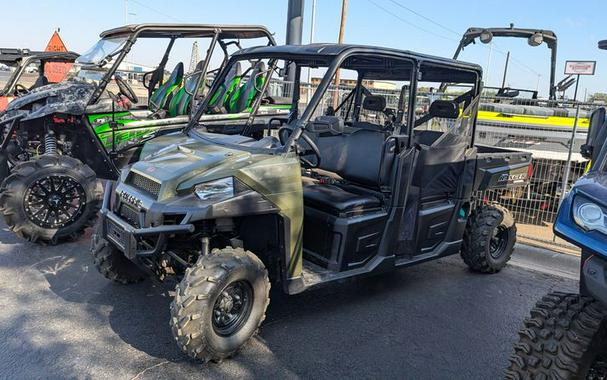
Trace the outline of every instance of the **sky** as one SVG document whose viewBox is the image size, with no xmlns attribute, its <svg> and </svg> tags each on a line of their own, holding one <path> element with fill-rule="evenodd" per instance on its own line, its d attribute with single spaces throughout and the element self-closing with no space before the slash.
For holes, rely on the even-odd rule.
<svg viewBox="0 0 607 380">
<path fill-rule="evenodd" d="M 597 41 L 607 38 L 607 32 L 604 28 L 607 0 L 588 0 L 580 4 L 563 0 L 540 1 L 518 0 L 417 1 L 405 0 L 348 0 L 344 43 L 377 45 L 448 57 L 452 56 L 461 36 L 468 27 L 504 27 L 512 23 L 517 27 L 553 30 L 558 36 L 557 81 L 563 78 L 564 60 L 597 60 L 596 76 L 581 78 L 579 97 L 596 92 L 607 92 L 607 51 L 598 50 Z M 60 27 L 60 33 L 69 50 L 82 53 L 96 41 L 100 32 L 126 23 L 163 22 L 244 24 L 263 24 L 274 33 L 278 44 L 285 43 L 287 0 L 252 1 L 248 0 L 127 0 L 78 1 L 58 0 L 21 0 L 6 2 L 3 11 L 3 27 L 4 33 L 0 34 L 0 46 L 43 49 L 54 30 Z M 506 82 L 511 87 L 539 89 L 541 95 L 547 95 L 548 87 L 550 53 L 545 44 L 531 49 L 524 39 L 494 39 L 493 49 L 480 43 L 468 46 L 459 59 L 480 64 L 484 69 L 485 85 L 501 86 L 506 51 L 510 51 L 512 57 Z M 314 42 L 337 42 L 342 0 L 317 0 Z M 137 55 L 138 63 L 154 65 L 163 48 L 147 43 Z M 310 33 L 312 0 L 305 0 L 303 43 L 310 42 Z"/>
</svg>

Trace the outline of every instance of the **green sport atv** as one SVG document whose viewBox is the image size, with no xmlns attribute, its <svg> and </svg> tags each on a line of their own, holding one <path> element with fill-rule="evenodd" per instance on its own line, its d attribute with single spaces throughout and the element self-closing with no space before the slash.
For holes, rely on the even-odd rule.
<svg viewBox="0 0 607 380">
<path fill-rule="evenodd" d="M 267 89 L 271 73 L 295 70 L 289 118 L 269 118 L 258 111 L 260 97 L 253 103 L 253 117 L 241 123 L 240 133 L 232 134 L 234 125 L 221 121 L 199 121 L 213 99 L 204 100 L 186 129 L 149 140 L 142 149 L 141 160 L 123 169 L 117 184 L 108 183 L 91 249 L 96 267 L 107 278 L 125 284 L 140 281 L 148 273 L 160 279 L 177 282 L 169 323 L 178 346 L 193 359 L 219 361 L 235 354 L 257 330 L 264 319 L 269 300 L 270 283 L 288 294 L 296 294 L 329 282 L 381 272 L 459 253 L 472 270 L 493 274 L 504 268 L 512 253 L 517 231 L 512 217 L 504 207 L 491 204 L 474 205 L 474 191 L 527 185 L 531 154 L 473 144 L 482 79 L 479 65 L 392 49 L 351 45 L 322 44 L 302 46 L 281 46 L 244 49 L 234 54 L 214 85 L 214 91 L 238 62 L 252 62 L 269 67 L 263 90 Z M 445 80 L 471 89 L 458 97 L 435 99 L 424 116 L 415 113 L 419 86 L 437 85 Z M 308 104 L 301 110 L 300 95 L 307 92 L 300 85 L 301 72 L 312 68 L 326 72 Z M 338 97 L 331 85 L 337 70 L 357 78 L 355 89 Z M 373 92 L 373 83 L 401 88 L 399 99 L 390 99 Z"/>
<path fill-rule="evenodd" d="M 9 228 L 19 236 L 33 242 L 53 243 L 78 236 L 94 220 L 100 204 L 101 190 L 96 179 L 116 179 L 121 166 L 139 157 L 140 142 L 149 136 L 184 127 L 189 119 L 189 113 L 193 105 L 207 95 L 212 76 L 227 63 L 230 49 L 240 49 L 242 40 L 249 40 L 254 44 L 276 44 L 267 28 L 257 26 L 166 24 L 141 24 L 121 27 L 103 32 L 99 41 L 76 61 L 68 79 L 62 83 L 37 88 L 12 102 L 0 120 L 3 141 L 0 147 L 0 179 L 4 179 L 0 192 L 0 209 Z M 213 119 L 232 118 L 248 118 L 251 104 L 258 95 L 259 83 L 240 83 L 244 73 L 258 75 L 264 67 L 252 67 L 242 72 L 235 67 L 212 95 L 212 109 L 207 116 Z M 147 73 L 125 72 L 120 67 L 136 42 L 146 40 L 156 42 L 169 41 L 157 69 Z M 178 63 L 165 80 L 165 69 L 174 44 L 177 39 L 204 39 L 210 41 L 206 58 L 198 63 L 192 73 L 184 75 L 183 63 Z M 131 83 L 141 79 L 149 100 L 142 105 Z M 215 50 L 220 53 L 219 69 L 208 70 Z M 265 108 L 279 109 L 272 100 L 264 99 Z"/>
</svg>

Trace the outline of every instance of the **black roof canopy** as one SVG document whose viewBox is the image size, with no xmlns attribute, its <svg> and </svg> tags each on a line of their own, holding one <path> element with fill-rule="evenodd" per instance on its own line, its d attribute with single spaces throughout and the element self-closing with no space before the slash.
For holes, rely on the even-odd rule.
<svg viewBox="0 0 607 380">
<path fill-rule="evenodd" d="M 30 60 L 53 61 L 58 61 L 73 62 L 78 58 L 78 54 L 70 51 L 66 52 L 40 51 L 32 51 L 28 49 L 0 48 L 0 62 L 7 63 L 14 63 L 26 59 Z"/>
<path fill-rule="evenodd" d="M 291 45 L 254 47 L 241 50 L 234 54 L 235 59 L 239 59 L 251 57 L 279 58 L 295 62 L 304 66 L 319 67 L 328 66 L 337 57 L 343 54 L 348 56 L 340 67 L 346 69 L 363 72 L 365 79 L 402 80 L 410 75 L 413 68 L 413 62 L 417 62 L 421 65 L 422 81 L 475 82 L 482 74 L 482 69 L 479 65 L 446 58 L 389 48 L 372 46 L 341 44 L 330 44 Z"/>
<path fill-rule="evenodd" d="M 233 39 L 250 39 L 267 37 L 273 41 L 272 35 L 265 26 L 251 25 L 226 25 L 204 24 L 182 24 L 178 23 L 172 24 L 167 23 L 165 24 L 135 24 L 127 25 L 107 30 L 100 34 L 101 38 L 123 37 L 134 34 L 138 37 L 143 38 L 208 38 L 213 37 L 218 31 L 220 38 Z"/>
</svg>

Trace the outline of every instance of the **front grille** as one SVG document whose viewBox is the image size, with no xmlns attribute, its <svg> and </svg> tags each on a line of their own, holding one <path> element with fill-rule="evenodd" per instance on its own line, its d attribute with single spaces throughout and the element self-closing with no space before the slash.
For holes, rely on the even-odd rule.
<svg viewBox="0 0 607 380">
<path fill-rule="evenodd" d="M 140 213 L 136 210 L 129 206 L 125 204 L 121 204 L 119 210 L 119 215 L 123 220 L 127 222 L 131 225 L 137 228 L 141 227 L 140 226 Z"/>
<path fill-rule="evenodd" d="M 131 173 L 128 179 L 127 183 L 138 189 L 153 196 L 157 198 L 160 192 L 160 183 L 146 177 L 137 173 Z"/>
</svg>

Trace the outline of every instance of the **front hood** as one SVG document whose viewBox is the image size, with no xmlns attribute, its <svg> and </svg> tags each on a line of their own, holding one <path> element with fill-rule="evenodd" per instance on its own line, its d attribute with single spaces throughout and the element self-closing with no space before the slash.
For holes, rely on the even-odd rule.
<svg viewBox="0 0 607 380">
<path fill-rule="evenodd" d="M 29 113 L 23 120 L 38 118 L 55 113 L 63 113 L 73 115 L 80 115 L 84 113 L 88 102 L 94 90 L 95 86 L 89 83 L 70 81 L 43 86 L 35 89 L 28 93 L 12 101 L 8 106 L 6 112 L 7 116 L 10 117 L 25 110 Z"/>
<path fill-rule="evenodd" d="M 143 175 L 161 184 L 161 192 L 158 199 L 169 198 L 175 195 L 180 191 L 188 189 L 200 183 L 237 175 L 238 170 L 267 155 L 259 155 L 225 147 L 179 133 L 160 137 L 153 139 L 153 145 L 157 150 L 132 166 L 130 171 Z"/>
</svg>

